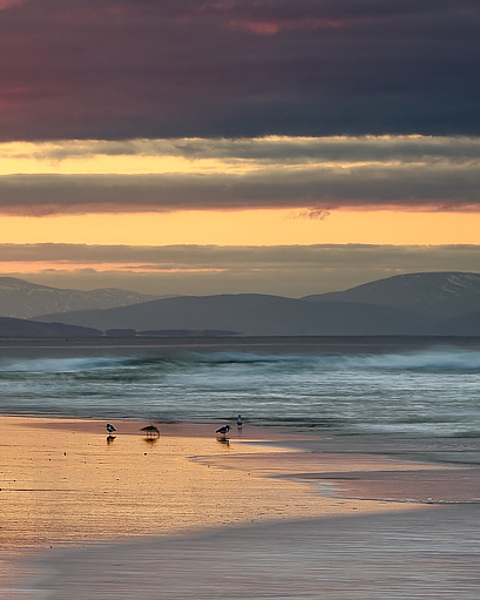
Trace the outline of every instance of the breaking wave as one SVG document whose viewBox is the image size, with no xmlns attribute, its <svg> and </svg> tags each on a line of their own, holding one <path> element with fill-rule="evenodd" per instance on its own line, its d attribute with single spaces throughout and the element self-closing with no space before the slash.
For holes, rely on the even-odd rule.
<svg viewBox="0 0 480 600">
<path fill-rule="evenodd" d="M 137 417 L 176 420 L 216 421 L 232 418 L 240 412 L 252 423 L 334 430 L 353 433 L 360 431 L 440 435 L 474 434 L 480 430 L 480 408 L 478 402 L 480 383 L 480 348 L 440 347 L 407 349 L 401 344 L 389 344 L 388 352 L 382 345 L 334 344 L 322 349 L 282 343 L 258 348 L 249 347 L 221 349 L 213 347 L 195 348 L 98 348 L 70 349 L 71 356 L 57 349 L 26 349 L 15 356 L 0 356 L 0 412 L 15 414 L 48 414 L 93 417 Z"/>
<path fill-rule="evenodd" d="M 470 371 L 471 370 L 480 370 L 480 351 L 459 350 L 455 349 L 449 350 L 429 350 L 413 352 L 376 355 L 367 355 L 355 357 L 341 357 L 346 365 L 351 367 L 405 370 L 441 370 L 445 369 Z"/>
<path fill-rule="evenodd" d="M 181 352 L 151 356 L 109 356 L 26 358 L 0 358 L 0 368 L 2 372 L 49 373 L 69 373 L 95 371 L 176 368 L 185 368 L 225 366 L 247 366 L 263 365 L 270 367 L 281 365 L 299 368 L 340 369 L 416 370 L 480 370 L 480 350 L 433 349 L 413 352 L 381 353 L 337 353 L 267 354 L 252 352 Z"/>
</svg>

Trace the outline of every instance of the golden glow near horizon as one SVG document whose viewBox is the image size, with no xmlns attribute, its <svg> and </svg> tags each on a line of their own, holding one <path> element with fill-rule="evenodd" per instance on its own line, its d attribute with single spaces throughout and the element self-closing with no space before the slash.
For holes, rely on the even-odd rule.
<svg viewBox="0 0 480 600">
<path fill-rule="evenodd" d="M 13 261 L 2 263 L 1 272 L 3 276 L 10 275 L 16 275 L 23 272 L 32 274 L 45 273 L 51 270 L 60 271 L 64 273 L 73 273 L 93 269 L 98 273 L 110 273 L 114 271 L 126 273 L 143 273 L 150 274 L 154 273 L 176 274 L 220 273 L 226 270 L 221 268 L 202 268 L 198 267 L 194 268 L 183 267 L 162 268 L 160 265 L 153 268 L 148 265 L 124 262 L 108 263 L 110 262 L 95 263 L 67 261 L 58 260 L 56 262 L 52 260 L 48 262 L 44 261 L 26 262 L 28 261 Z"/>
<path fill-rule="evenodd" d="M 429 212 L 380 210 L 361 211 L 336 210 L 321 218 L 310 218 L 306 210 L 284 209 L 265 209 L 260 210 L 226 211 L 183 211 L 168 213 L 111 214 L 46 217 L 14 217 L 0 216 L 0 226 L 2 233 L 2 243 L 44 243 L 154 245 L 188 244 L 233 246 L 244 245 L 272 246 L 276 245 L 345 244 L 441 245 L 446 244 L 480 244 L 480 213 Z"/>
<path fill-rule="evenodd" d="M 62 243 L 66 244 L 152 246 L 177 245 L 259 246 L 328 244 L 419 245 L 480 244 L 480 211 L 434 210 L 427 202 L 425 206 L 392 208 L 385 199 L 369 202 L 368 194 L 357 200 L 358 208 L 348 208 L 348 197 L 344 207 L 325 211 L 304 193 L 305 201 L 293 198 L 296 208 L 288 207 L 288 199 L 280 202 L 270 199 L 271 208 L 223 210 L 202 207 L 199 199 L 192 201 L 192 209 L 168 212 L 168 207 L 141 207 L 141 195 L 130 205 L 109 206 L 112 212 L 102 212 L 102 204 L 96 205 L 94 197 L 87 207 L 62 205 L 63 198 L 57 198 L 59 214 L 44 216 L 11 216 L 11 208 L 20 211 L 37 210 L 36 204 L 8 205 L 8 192 L 5 192 L 5 215 L 0 215 L 1 243 L 8 244 Z M 275 172 L 298 172 L 296 182 L 319 167 L 331 171 L 340 182 L 359 166 L 369 165 L 364 178 L 386 177 L 400 168 L 402 181 L 407 181 L 412 165 L 417 176 L 424 163 L 432 170 L 428 176 L 433 180 L 447 162 L 455 171 L 458 165 L 465 164 L 475 167 L 480 145 L 478 138 L 433 138 L 418 136 L 379 136 L 315 138 L 303 137 L 293 138 L 272 136 L 258 139 L 201 139 L 104 141 L 100 140 L 79 140 L 44 142 L 15 142 L 0 144 L 0 177 L 38 175 L 110 175 L 225 175 L 225 185 L 228 189 L 229 175 L 264 173 L 267 184 Z M 59 259 L 50 263 L 3 263 L 3 272 L 36 272 L 50 268 L 71 270 L 89 267 Z M 116 270 L 141 269 L 141 265 L 117 264 Z M 115 266 L 95 262 L 95 270 L 107 270 Z M 80 213 L 97 209 L 98 213 Z"/>
</svg>

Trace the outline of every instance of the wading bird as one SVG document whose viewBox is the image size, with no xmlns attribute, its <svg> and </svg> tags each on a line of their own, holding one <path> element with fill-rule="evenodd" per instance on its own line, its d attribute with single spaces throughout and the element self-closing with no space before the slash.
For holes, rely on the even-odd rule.
<svg viewBox="0 0 480 600">
<path fill-rule="evenodd" d="M 147 437 L 160 437 L 160 433 L 159 429 L 155 426 L 153 425 L 149 425 L 142 428 L 141 427 L 141 431 L 144 431 L 147 435 Z"/>
<path fill-rule="evenodd" d="M 230 431 L 230 426 L 228 425 L 221 427 L 220 428 L 216 430 L 216 432 L 218 435 L 218 437 L 222 437 L 225 438 L 227 433 Z"/>
</svg>

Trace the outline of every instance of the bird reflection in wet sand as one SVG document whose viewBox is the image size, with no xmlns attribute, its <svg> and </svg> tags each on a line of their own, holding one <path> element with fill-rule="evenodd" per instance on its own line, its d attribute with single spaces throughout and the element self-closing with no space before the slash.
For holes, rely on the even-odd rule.
<svg viewBox="0 0 480 600">
<path fill-rule="evenodd" d="M 217 437 L 217 442 L 222 444 L 226 446 L 229 446 L 230 444 L 230 440 L 226 438 Z"/>
<path fill-rule="evenodd" d="M 112 444 L 116 438 L 116 436 L 110 435 L 106 438 L 106 440 L 108 445 Z"/>
<path fill-rule="evenodd" d="M 159 438 L 158 436 L 154 437 L 148 437 L 148 436 L 143 438 L 144 442 L 148 444 L 146 445 L 151 445 L 156 444 Z"/>
<path fill-rule="evenodd" d="M 158 428 L 153 425 L 149 425 L 142 428 L 141 427 L 141 431 L 144 431 L 146 434 L 146 439 L 149 440 L 155 440 L 160 436 L 160 432 Z"/>
</svg>

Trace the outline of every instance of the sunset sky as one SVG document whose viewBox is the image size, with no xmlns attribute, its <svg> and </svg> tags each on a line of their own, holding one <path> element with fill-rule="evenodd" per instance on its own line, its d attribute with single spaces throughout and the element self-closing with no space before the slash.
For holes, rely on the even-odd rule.
<svg viewBox="0 0 480 600">
<path fill-rule="evenodd" d="M 254 292 L 296 296 L 342 289 L 379 278 L 419 271 L 480 271 L 480 139 L 478 58 L 480 54 L 480 1 L 469 0 L 0 0 L 0 276 L 13 276 L 48 285 L 85 289 L 117 287 L 161 295 Z"/>
</svg>

